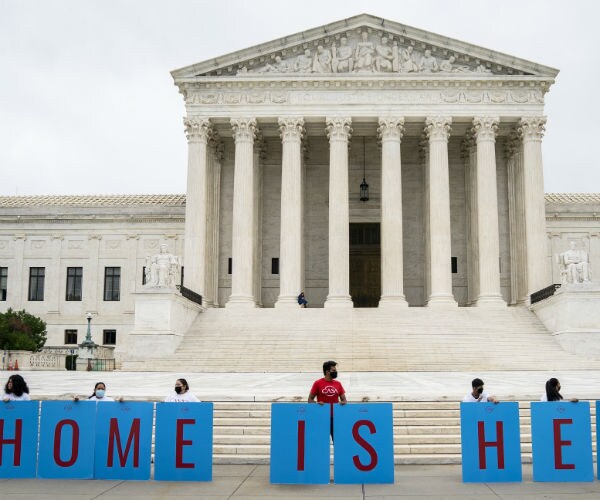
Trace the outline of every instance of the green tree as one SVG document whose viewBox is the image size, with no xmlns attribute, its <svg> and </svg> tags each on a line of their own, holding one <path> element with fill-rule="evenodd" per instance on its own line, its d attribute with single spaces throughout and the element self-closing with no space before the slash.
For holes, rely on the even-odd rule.
<svg viewBox="0 0 600 500">
<path fill-rule="evenodd" d="M 25 310 L 15 311 L 9 308 L 5 313 L 0 313 L 0 348 L 8 350 L 18 350 L 39 351 L 44 345 L 46 341 L 46 323 L 39 318 L 26 312 Z"/>
</svg>

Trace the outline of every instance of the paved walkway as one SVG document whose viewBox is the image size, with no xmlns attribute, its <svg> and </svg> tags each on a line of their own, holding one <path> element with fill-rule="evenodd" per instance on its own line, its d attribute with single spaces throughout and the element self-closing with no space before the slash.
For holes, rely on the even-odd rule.
<svg viewBox="0 0 600 500">
<path fill-rule="evenodd" d="M 600 495 L 600 481 L 585 483 L 533 483 L 531 477 L 531 466 L 524 465 L 524 481 L 520 483 L 462 483 L 460 466 L 450 465 L 425 466 L 421 465 L 397 466 L 395 470 L 395 485 L 269 485 L 269 468 L 263 465 L 215 465 L 213 472 L 213 481 L 208 483 L 136 481 L 62 480 L 0 480 L 0 499 L 24 500 L 29 499 L 44 500 L 61 499 L 74 500 L 78 499 L 129 500 L 140 498 L 145 500 L 183 498 L 222 499 L 248 500 L 262 498 L 291 500 L 303 498 L 341 498 L 350 500 L 371 499 L 475 499 L 479 500 L 518 499 L 598 499 Z"/>
<path fill-rule="evenodd" d="M 67 372 L 20 371 L 28 383 L 32 399 L 54 399 L 69 398 L 74 394 L 91 395 L 95 381 L 104 381 L 107 385 L 107 395 L 122 396 L 129 400 L 162 400 L 172 390 L 176 378 L 183 377 L 189 382 L 192 392 L 204 401 L 304 401 L 314 380 L 322 376 L 321 372 L 301 373 L 286 373 L 284 360 L 269 369 L 281 369 L 275 373 L 193 373 L 171 372 Z M 470 383 L 475 376 L 483 378 L 487 390 L 501 400 L 538 400 L 544 391 L 545 381 L 552 376 L 560 379 L 564 398 L 576 397 L 580 399 L 600 400 L 600 371 L 583 371 L 545 372 L 534 371 L 502 372 L 345 372 L 341 363 L 339 367 L 339 379 L 345 387 L 349 401 L 359 402 L 366 396 L 372 401 L 459 401 L 471 390 Z M 0 372 L 0 381 L 2 385 L 12 372 Z"/>
</svg>

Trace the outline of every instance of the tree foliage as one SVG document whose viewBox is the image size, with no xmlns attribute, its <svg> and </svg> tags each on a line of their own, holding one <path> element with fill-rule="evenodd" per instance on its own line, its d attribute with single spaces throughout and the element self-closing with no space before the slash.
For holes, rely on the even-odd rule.
<svg viewBox="0 0 600 500">
<path fill-rule="evenodd" d="M 26 312 L 25 310 L 15 311 L 9 308 L 5 313 L 0 313 L 0 348 L 7 350 L 16 350 L 39 351 L 44 345 L 46 341 L 46 323 L 39 318 Z"/>
</svg>

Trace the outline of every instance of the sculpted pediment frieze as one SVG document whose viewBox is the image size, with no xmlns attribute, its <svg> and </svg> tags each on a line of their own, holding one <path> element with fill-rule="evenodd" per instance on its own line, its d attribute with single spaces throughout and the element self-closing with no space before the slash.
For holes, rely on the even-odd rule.
<svg viewBox="0 0 600 500">
<path fill-rule="evenodd" d="M 312 77 L 325 76 L 334 77 L 375 75 L 428 77 L 438 75 L 442 77 L 531 76 L 556 77 L 557 70 L 511 56 L 386 20 L 365 14 L 276 40 L 171 72 L 176 82 L 191 78 L 206 77 L 279 77 L 283 76 Z"/>
</svg>

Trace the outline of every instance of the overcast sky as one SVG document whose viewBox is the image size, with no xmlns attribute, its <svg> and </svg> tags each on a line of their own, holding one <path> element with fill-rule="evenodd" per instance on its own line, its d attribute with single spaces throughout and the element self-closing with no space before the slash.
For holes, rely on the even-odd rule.
<svg viewBox="0 0 600 500">
<path fill-rule="evenodd" d="M 547 129 L 543 144 L 546 192 L 600 192 L 600 167 L 596 147 L 599 142 L 600 93 L 597 89 L 600 81 L 600 1 L 463 0 L 419 1 L 246 0 L 208 1 L 179 0 L 0 0 L 0 195 L 56 194 L 185 193 L 187 149 L 182 123 L 184 103 L 172 81 L 170 70 L 365 12 L 560 69 L 561 73 L 546 99 Z"/>
</svg>

